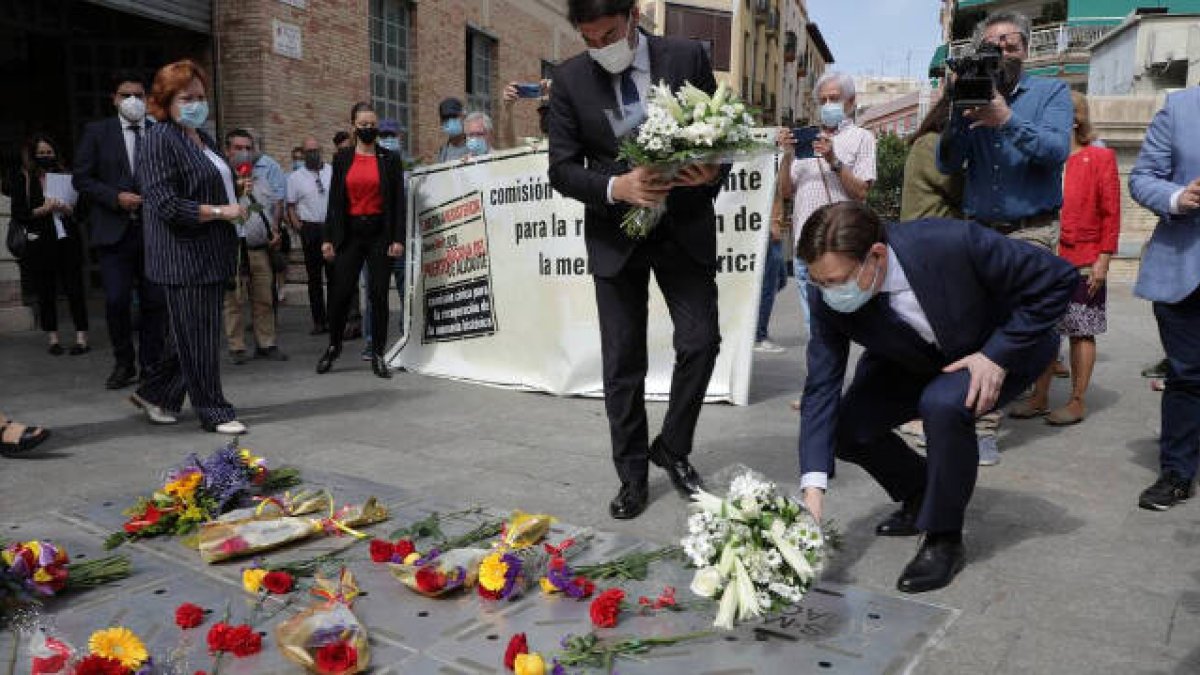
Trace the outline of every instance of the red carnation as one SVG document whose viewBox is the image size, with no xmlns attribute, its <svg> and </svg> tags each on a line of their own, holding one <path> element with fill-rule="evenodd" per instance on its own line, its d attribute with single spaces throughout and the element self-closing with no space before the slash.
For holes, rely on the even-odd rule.
<svg viewBox="0 0 1200 675">
<path fill-rule="evenodd" d="M 117 659 L 103 657 L 96 655 L 89 655 L 77 663 L 72 671 L 73 675 L 125 675 L 130 671 Z"/>
<path fill-rule="evenodd" d="M 370 556 L 373 562 L 378 563 L 390 562 L 395 552 L 395 545 L 388 541 L 380 539 L 372 539 L 369 545 Z"/>
<path fill-rule="evenodd" d="M 316 653 L 316 667 L 318 673 L 333 675 L 338 675 L 352 671 L 357 665 L 357 651 L 351 643 L 345 640 L 328 644 L 318 649 Z"/>
<path fill-rule="evenodd" d="M 145 510 L 140 516 L 136 516 L 124 525 L 124 529 L 127 533 L 134 534 L 146 528 L 154 525 L 158 523 L 165 511 L 161 511 L 152 504 L 147 504 Z"/>
<path fill-rule="evenodd" d="M 412 553 L 416 552 L 416 548 L 412 541 L 407 539 L 401 539 L 396 542 L 394 546 L 394 554 L 399 561 L 402 561 Z"/>
<path fill-rule="evenodd" d="M 560 571 L 566 566 L 566 562 L 564 558 L 558 556 L 554 556 L 549 562 L 549 569 L 552 571 Z"/>
<path fill-rule="evenodd" d="M 419 590 L 425 593 L 433 593 L 442 590 L 446 584 L 446 576 L 438 569 L 433 564 L 419 569 L 415 575 L 415 579 Z"/>
<path fill-rule="evenodd" d="M 514 670 L 516 656 L 520 654 L 528 654 L 528 649 L 527 638 L 525 633 L 517 633 L 512 636 L 506 649 L 504 657 L 504 667 L 509 670 Z"/>
<path fill-rule="evenodd" d="M 232 629 L 226 638 L 226 650 L 230 652 L 239 658 L 249 656 L 260 652 L 262 648 L 262 637 L 247 624 L 242 624 Z"/>
<path fill-rule="evenodd" d="M 247 162 L 237 165 L 236 170 L 238 176 L 243 178 L 251 176 L 253 168 L 252 164 Z"/>
<path fill-rule="evenodd" d="M 210 652 L 227 651 L 228 634 L 233 630 L 230 625 L 224 622 L 219 622 L 211 627 L 207 635 L 207 643 Z"/>
<path fill-rule="evenodd" d="M 589 579 L 583 576 L 576 576 L 571 583 L 581 590 L 580 598 L 587 598 L 592 596 L 595 591 L 595 584 Z"/>
<path fill-rule="evenodd" d="M 294 581 L 292 575 L 285 571 L 273 571 L 267 573 L 262 580 L 262 584 L 271 594 L 284 594 L 289 592 L 293 589 Z"/>
<path fill-rule="evenodd" d="M 611 628 L 616 626 L 621 607 L 625 594 L 620 588 L 612 588 L 606 590 L 594 599 L 589 608 L 589 614 L 594 625 L 599 628 Z"/>
<path fill-rule="evenodd" d="M 68 579 L 68 571 L 64 566 L 56 564 L 50 564 L 41 569 L 52 578 L 47 582 L 43 582 L 55 592 L 61 591 L 67 585 Z"/>
<path fill-rule="evenodd" d="M 175 614 L 175 622 L 181 629 L 188 629 L 196 627 L 202 624 L 204 619 L 204 611 L 200 606 L 190 603 L 184 603 L 177 607 Z"/>
<path fill-rule="evenodd" d="M 481 585 L 477 586 L 478 593 L 483 599 L 491 601 L 497 601 L 502 599 L 501 591 L 493 591 L 485 588 Z"/>
</svg>

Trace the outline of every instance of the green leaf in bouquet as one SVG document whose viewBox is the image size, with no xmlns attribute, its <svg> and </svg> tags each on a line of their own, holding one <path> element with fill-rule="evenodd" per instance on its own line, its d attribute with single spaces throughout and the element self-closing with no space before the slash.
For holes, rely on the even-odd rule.
<svg viewBox="0 0 1200 675">
<path fill-rule="evenodd" d="M 668 546 L 648 551 L 635 551 L 601 563 L 576 567 L 574 571 L 578 574 L 593 580 L 615 579 L 623 581 L 634 580 L 645 580 L 648 575 L 650 564 L 657 561 L 672 558 L 680 558 L 683 549 L 678 546 Z"/>
<path fill-rule="evenodd" d="M 395 530 L 389 535 L 389 539 L 407 539 L 414 540 L 426 538 L 435 538 L 442 541 L 447 538 L 440 527 L 444 519 L 456 519 L 479 514 L 483 511 L 481 506 L 474 506 L 469 508 L 442 514 L 436 511 L 422 519 L 416 521 L 407 526 Z"/>
<path fill-rule="evenodd" d="M 299 469 L 287 466 L 276 469 L 268 470 L 263 483 L 262 488 L 262 492 L 275 492 L 294 487 L 302 483 L 302 477 Z"/>
</svg>

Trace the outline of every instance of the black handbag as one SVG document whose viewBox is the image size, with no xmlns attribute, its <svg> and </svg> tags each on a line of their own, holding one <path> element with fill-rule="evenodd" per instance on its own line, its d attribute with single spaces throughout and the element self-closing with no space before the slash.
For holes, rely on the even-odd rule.
<svg viewBox="0 0 1200 675">
<path fill-rule="evenodd" d="M 27 224 L 14 218 L 9 221 L 6 237 L 6 245 L 8 250 L 13 257 L 17 259 L 23 258 L 28 248 L 28 231 Z M 27 175 L 25 178 L 26 183 L 25 188 L 28 201 L 29 189 L 29 183 Z"/>
</svg>

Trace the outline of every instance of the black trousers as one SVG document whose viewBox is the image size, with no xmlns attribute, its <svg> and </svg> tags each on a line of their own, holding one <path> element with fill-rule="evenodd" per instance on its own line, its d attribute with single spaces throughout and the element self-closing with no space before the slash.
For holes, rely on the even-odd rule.
<svg viewBox="0 0 1200 675">
<path fill-rule="evenodd" d="M 605 400 L 616 470 L 622 483 L 645 480 L 648 469 L 648 433 L 643 388 L 648 367 L 647 334 L 649 279 L 651 270 L 664 296 L 673 325 L 674 364 L 668 405 L 660 436 L 668 454 L 681 459 L 691 453 L 695 428 L 720 346 L 715 269 L 700 265 L 671 240 L 664 238 L 639 245 L 620 272 L 615 277 L 594 277 L 600 327 Z"/>
<path fill-rule="evenodd" d="M 925 492 L 916 525 L 924 532 L 961 532 L 966 508 L 972 495 L 978 472 L 978 453 L 974 412 L 965 405 L 970 379 L 968 370 L 918 375 L 896 363 L 866 353 L 860 360 L 853 380 L 841 401 L 836 433 L 836 457 L 862 466 L 896 502 Z M 995 408 L 1003 407 L 1032 385 L 1058 352 L 1059 336 L 1049 332 L 1026 351 L 1020 366 L 1007 373 Z M 925 457 L 918 454 L 894 432 L 895 427 L 918 417 L 922 419 L 927 443 Z"/>
<path fill-rule="evenodd" d="M 142 228 L 131 224 L 117 243 L 97 248 L 100 270 L 106 298 L 106 316 L 109 334 L 117 364 L 133 368 L 137 358 L 143 371 L 161 362 L 167 333 L 167 316 L 166 301 L 161 287 L 145 276 Z M 138 351 L 133 345 L 132 298 L 136 287 L 139 302 Z"/>
<path fill-rule="evenodd" d="M 327 325 L 328 321 L 326 306 L 326 279 L 331 278 L 331 267 L 324 259 L 321 252 L 323 240 L 322 230 L 323 224 L 306 221 L 302 223 L 301 233 L 310 309 L 314 326 Z"/>
<path fill-rule="evenodd" d="M 58 330 L 57 301 L 59 291 L 66 295 L 73 323 L 76 331 L 88 331 L 88 319 L 81 267 L 78 260 L 30 268 L 34 289 L 38 299 L 40 324 L 43 331 L 50 332 Z"/>
<path fill-rule="evenodd" d="M 392 260 L 386 253 L 390 243 L 385 235 L 362 236 L 351 231 L 336 254 L 331 281 L 329 311 L 330 345 L 341 347 L 344 329 L 353 299 L 357 296 L 359 276 L 365 261 L 368 275 L 368 292 L 371 302 L 371 312 L 372 346 L 377 354 L 382 354 L 387 344 L 388 304 L 388 289 L 391 276 Z"/>
<path fill-rule="evenodd" d="M 224 283 L 193 286 L 163 286 L 168 308 L 170 329 L 163 358 L 136 392 L 148 401 L 171 412 L 180 412 L 186 394 L 202 423 L 218 424 L 236 419 L 235 408 L 224 398 L 220 375 L 220 358 L 224 340 L 222 311 L 226 287 Z"/>
</svg>

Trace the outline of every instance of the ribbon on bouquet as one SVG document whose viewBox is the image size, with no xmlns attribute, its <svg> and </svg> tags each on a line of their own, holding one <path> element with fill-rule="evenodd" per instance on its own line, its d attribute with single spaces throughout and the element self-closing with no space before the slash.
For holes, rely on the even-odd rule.
<svg viewBox="0 0 1200 675">
<path fill-rule="evenodd" d="M 344 520 L 350 515 L 355 512 L 355 507 L 346 504 L 335 512 L 333 503 L 331 499 L 329 509 L 329 516 L 318 521 L 320 527 L 327 534 L 340 536 L 345 533 L 360 539 L 366 538 L 368 535 L 358 531 L 344 524 Z"/>
<path fill-rule="evenodd" d="M 323 508 L 323 502 L 329 504 L 332 510 L 333 499 L 332 494 L 327 489 L 319 491 L 304 490 L 294 494 L 288 491 L 281 496 L 256 496 L 252 498 L 258 503 L 255 509 L 255 516 L 262 516 L 265 508 L 272 505 L 279 509 L 283 516 L 298 516 Z"/>
<path fill-rule="evenodd" d="M 315 587 L 311 590 L 312 594 L 327 600 L 329 605 L 338 604 L 351 605 L 353 601 L 361 592 L 357 586 L 353 576 L 348 568 L 343 567 L 340 572 L 337 581 L 329 580 L 319 573 L 315 577 Z"/>
</svg>

